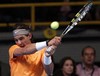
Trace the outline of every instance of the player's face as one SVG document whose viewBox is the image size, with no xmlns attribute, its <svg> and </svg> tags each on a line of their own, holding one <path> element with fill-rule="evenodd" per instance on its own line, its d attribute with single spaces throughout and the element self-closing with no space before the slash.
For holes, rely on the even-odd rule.
<svg viewBox="0 0 100 76">
<path fill-rule="evenodd" d="M 92 65 L 95 59 L 95 57 L 94 50 L 92 48 L 88 48 L 84 50 L 84 54 L 83 54 L 82 58 L 85 64 Z"/>
<path fill-rule="evenodd" d="M 19 35 L 14 37 L 15 42 L 18 46 L 22 47 L 26 46 L 26 45 L 31 43 L 31 39 L 30 41 L 31 37 L 28 35 L 29 36 L 23 35 Z"/>
<path fill-rule="evenodd" d="M 73 63 L 71 60 L 66 60 L 64 64 L 62 69 L 63 73 L 63 74 L 67 75 L 71 75 L 73 71 L 74 68 Z"/>
</svg>

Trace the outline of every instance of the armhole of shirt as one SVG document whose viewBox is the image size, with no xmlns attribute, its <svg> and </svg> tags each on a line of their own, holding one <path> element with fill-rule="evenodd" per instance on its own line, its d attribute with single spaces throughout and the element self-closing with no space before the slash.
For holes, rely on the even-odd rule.
<svg viewBox="0 0 100 76">
<path fill-rule="evenodd" d="M 14 57 L 14 50 L 19 47 L 16 45 L 14 45 L 10 47 L 9 52 L 9 58 L 11 59 L 15 59 L 17 57 Z"/>
</svg>

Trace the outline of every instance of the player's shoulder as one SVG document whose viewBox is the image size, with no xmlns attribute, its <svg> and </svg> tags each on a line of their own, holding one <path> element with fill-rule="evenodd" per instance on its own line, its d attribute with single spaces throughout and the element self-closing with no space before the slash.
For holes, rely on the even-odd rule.
<svg viewBox="0 0 100 76">
<path fill-rule="evenodd" d="M 9 50 L 20 47 L 17 45 L 13 45 L 11 46 L 10 46 Z"/>
</svg>

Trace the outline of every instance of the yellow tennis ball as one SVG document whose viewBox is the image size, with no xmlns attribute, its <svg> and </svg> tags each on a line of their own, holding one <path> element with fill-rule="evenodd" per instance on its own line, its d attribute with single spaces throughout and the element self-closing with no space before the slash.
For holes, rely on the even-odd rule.
<svg viewBox="0 0 100 76">
<path fill-rule="evenodd" d="M 55 21 L 51 23 L 50 27 L 53 29 L 58 29 L 59 25 L 59 22 Z"/>
</svg>

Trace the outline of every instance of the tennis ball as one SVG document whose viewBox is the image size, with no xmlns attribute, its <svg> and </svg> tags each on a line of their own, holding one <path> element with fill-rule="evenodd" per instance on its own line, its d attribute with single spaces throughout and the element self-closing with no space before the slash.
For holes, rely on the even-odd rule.
<svg viewBox="0 0 100 76">
<path fill-rule="evenodd" d="M 58 29 L 59 25 L 59 22 L 55 21 L 53 21 L 50 26 L 52 29 Z"/>
</svg>

